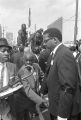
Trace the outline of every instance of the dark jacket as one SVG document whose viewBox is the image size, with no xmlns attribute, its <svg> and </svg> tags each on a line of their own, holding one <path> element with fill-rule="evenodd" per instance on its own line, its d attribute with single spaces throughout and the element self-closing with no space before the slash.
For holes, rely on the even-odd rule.
<svg viewBox="0 0 81 120">
<path fill-rule="evenodd" d="M 79 108 L 80 93 L 78 83 L 78 74 L 75 60 L 71 52 L 68 48 L 63 45 L 61 45 L 57 50 L 54 56 L 53 61 L 53 65 L 51 65 L 48 76 L 46 81 L 47 83 L 48 90 L 49 104 L 49 109 L 51 114 L 55 116 L 59 116 L 65 118 L 67 118 L 71 115 L 69 114 L 74 115 L 75 115 L 79 113 Z"/>
<path fill-rule="evenodd" d="M 46 64 L 50 54 L 50 50 L 48 49 L 44 49 L 46 50 L 41 51 L 39 57 L 39 64 L 41 68 L 44 73 L 46 72 Z"/>
<path fill-rule="evenodd" d="M 23 59 L 23 55 L 24 53 L 19 51 L 17 52 L 12 54 L 11 57 L 10 62 L 14 63 L 15 65 L 16 63 L 17 69 L 18 71 L 22 66 L 24 63 Z"/>
</svg>

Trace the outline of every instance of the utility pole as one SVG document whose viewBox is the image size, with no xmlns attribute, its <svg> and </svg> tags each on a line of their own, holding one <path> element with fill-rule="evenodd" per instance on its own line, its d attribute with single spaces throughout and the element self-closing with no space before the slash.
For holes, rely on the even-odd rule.
<svg viewBox="0 0 81 120">
<path fill-rule="evenodd" d="M 3 30 L 2 35 L 4 39 L 4 33 L 5 31 L 3 26 Z"/>
<path fill-rule="evenodd" d="M 77 27 L 78 15 L 78 1 L 80 0 L 76 0 L 76 11 L 75 16 L 75 20 L 74 33 L 74 45 L 76 43 L 77 35 Z"/>
<path fill-rule="evenodd" d="M 36 33 L 36 29 L 37 27 L 35 23 L 35 25 L 35 31 Z"/>
<path fill-rule="evenodd" d="M 31 33 L 31 8 L 29 8 L 29 12 L 28 19 L 28 37 L 30 37 Z"/>
</svg>

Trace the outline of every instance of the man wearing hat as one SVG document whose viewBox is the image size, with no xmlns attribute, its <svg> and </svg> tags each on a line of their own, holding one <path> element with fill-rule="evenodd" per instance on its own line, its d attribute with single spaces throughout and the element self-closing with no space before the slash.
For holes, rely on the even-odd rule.
<svg viewBox="0 0 81 120">
<path fill-rule="evenodd" d="M 9 58 L 10 54 L 9 54 L 11 49 L 11 45 L 10 47 L 6 39 L 4 38 L 0 38 L 0 93 L 5 91 L 6 90 L 11 87 L 16 87 L 16 82 L 17 84 L 17 85 L 21 85 L 22 87 L 21 80 L 22 79 L 18 78 L 16 69 L 16 65 L 7 61 L 9 61 Z M 17 120 L 23 120 L 25 110 L 27 109 L 27 113 L 28 111 L 29 113 L 28 109 L 29 111 L 28 107 L 29 109 L 31 105 L 31 108 L 33 104 L 34 106 L 35 102 L 36 99 L 38 101 L 36 102 L 37 104 L 41 104 L 44 101 L 41 97 L 39 100 L 39 96 L 37 94 L 35 94 L 33 90 L 31 90 L 32 94 L 36 95 L 37 96 L 38 96 L 37 99 L 35 98 L 32 102 L 32 100 L 28 98 L 25 92 L 25 90 L 31 89 L 28 87 L 30 86 L 23 85 L 23 87 L 19 89 L 13 94 L 8 95 L 8 102 L 10 106 L 10 110 L 9 112 L 11 113 L 13 120 L 14 120 L 15 117 L 16 119 Z M 3 66 L 5 65 L 4 70 L 3 70 Z M 2 75 L 2 69 L 3 71 L 4 71 Z M 28 115 L 27 117 L 29 117 Z M 2 102 L 1 103 L 2 105 Z M 9 116 L 9 113 L 8 114 Z"/>
<path fill-rule="evenodd" d="M 10 47 L 6 39 L 4 38 L 0 38 L 0 62 L 5 62 L 9 60 L 9 53 L 12 48 L 11 45 Z"/>
<path fill-rule="evenodd" d="M 5 91 L 6 89 L 7 91 L 10 86 L 13 86 L 14 83 L 18 80 L 16 74 L 16 68 L 15 64 L 9 62 L 10 55 L 10 51 L 12 48 L 8 43 L 6 39 L 4 38 L 0 38 L 0 93 Z M 13 99 L 13 95 L 9 95 L 8 100 L 10 108 L 10 109 L 9 113 L 11 111 L 12 116 L 15 117 L 14 103 Z M 6 103 L 6 100 L 5 101 Z"/>
</svg>

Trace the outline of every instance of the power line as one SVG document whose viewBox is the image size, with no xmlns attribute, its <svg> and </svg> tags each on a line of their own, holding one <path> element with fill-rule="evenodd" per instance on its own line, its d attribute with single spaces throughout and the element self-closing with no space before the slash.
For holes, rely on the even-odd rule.
<svg viewBox="0 0 81 120">
<path fill-rule="evenodd" d="M 70 21 L 76 21 L 74 20 L 70 20 L 76 16 L 74 15 L 72 16 L 68 19 L 64 19 L 65 21 L 63 23 Z M 79 12 L 79 16 L 81 13 L 81 12 Z M 81 20 L 77 20 L 80 21 L 81 21 Z"/>
<path fill-rule="evenodd" d="M 62 23 L 73 21 L 76 21 L 74 20 L 69 20 Z M 77 20 L 77 21 L 81 21 L 81 20 Z"/>
</svg>

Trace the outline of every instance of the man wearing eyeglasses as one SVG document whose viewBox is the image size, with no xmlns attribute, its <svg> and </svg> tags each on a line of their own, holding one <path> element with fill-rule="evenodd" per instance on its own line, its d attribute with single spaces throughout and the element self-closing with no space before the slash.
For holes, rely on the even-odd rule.
<svg viewBox="0 0 81 120">
<path fill-rule="evenodd" d="M 43 37 L 43 41 L 44 45 L 48 48 L 51 46 L 52 51 L 50 55 L 52 55 L 52 57 L 50 61 L 50 66 L 47 72 L 48 74 L 46 80 L 47 88 L 48 88 L 49 106 L 50 116 L 51 120 L 80 120 L 78 119 L 79 109 L 80 105 L 79 104 L 80 92 L 78 86 L 78 76 L 76 64 L 72 53 L 71 52 L 67 47 L 62 44 L 62 35 L 60 31 L 58 29 L 54 28 L 50 28 L 45 31 L 44 30 Z M 77 94 L 78 92 L 78 96 Z"/>
</svg>

